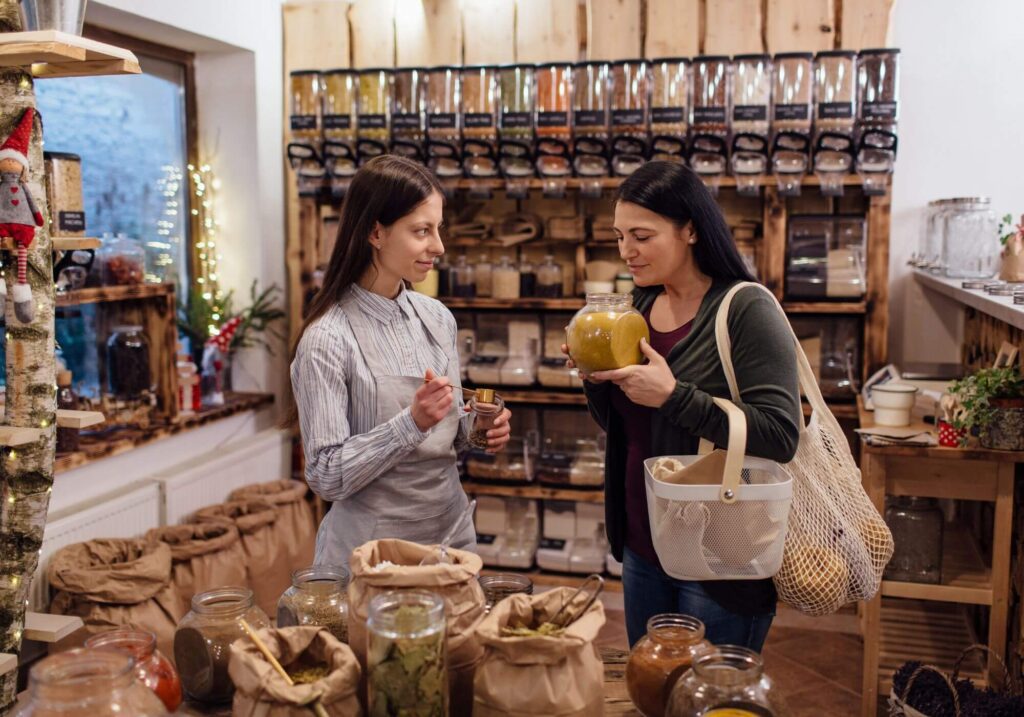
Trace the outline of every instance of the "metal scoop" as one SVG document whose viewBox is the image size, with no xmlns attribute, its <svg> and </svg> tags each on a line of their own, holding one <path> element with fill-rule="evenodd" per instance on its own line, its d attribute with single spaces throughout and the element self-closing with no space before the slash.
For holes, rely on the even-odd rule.
<svg viewBox="0 0 1024 717">
<path fill-rule="evenodd" d="M 603 590 L 605 582 L 601 575 L 593 574 L 585 579 L 577 590 L 562 607 L 548 622 L 563 630 L 583 616 L 598 598 Z M 595 583 L 591 589 L 593 592 L 580 609 L 574 610 L 571 606 L 581 594 L 585 594 L 590 583 Z"/>
</svg>

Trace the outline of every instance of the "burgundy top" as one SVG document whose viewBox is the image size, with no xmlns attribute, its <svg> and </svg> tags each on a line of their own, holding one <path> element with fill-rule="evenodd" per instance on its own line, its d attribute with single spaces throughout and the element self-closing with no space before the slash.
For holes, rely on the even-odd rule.
<svg viewBox="0 0 1024 717">
<path fill-rule="evenodd" d="M 651 419 L 656 409 L 635 404 L 615 385 L 611 394 L 612 407 L 621 415 L 625 429 L 626 446 L 625 485 L 626 507 L 626 547 L 652 564 L 661 567 L 654 547 L 650 530 L 643 461 L 653 456 L 651 437 Z M 651 325 L 649 312 L 644 315 L 650 330 L 652 347 L 663 356 L 667 356 L 673 347 L 690 333 L 692 320 L 667 333 L 656 331 Z"/>
</svg>

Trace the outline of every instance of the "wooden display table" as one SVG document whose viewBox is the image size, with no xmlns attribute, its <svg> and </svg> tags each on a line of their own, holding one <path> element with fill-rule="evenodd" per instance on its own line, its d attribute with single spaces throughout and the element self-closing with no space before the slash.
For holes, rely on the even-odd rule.
<svg viewBox="0 0 1024 717">
<path fill-rule="evenodd" d="M 1000 656 L 1005 656 L 1009 591 L 1014 479 L 1016 465 L 1024 463 L 1024 452 L 994 451 L 976 447 L 966 449 L 895 446 L 876 447 L 861 443 L 861 477 L 867 493 L 880 513 L 884 513 L 886 496 L 914 496 L 994 503 L 991 565 L 987 565 L 974 538 L 965 527 L 955 524 L 945 526 L 942 582 L 934 585 L 883 580 L 880 595 L 865 604 L 862 616 L 864 655 L 862 717 L 875 717 L 879 697 L 887 697 L 890 690 L 893 672 L 907 660 L 918 660 L 950 671 L 959 652 L 975 640 L 963 605 L 981 605 L 990 607 L 987 645 Z M 873 427 L 873 414 L 860 408 L 861 428 Z M 985 670 L 963 670 L 961 675 L 986 682 Z M 990 660 L 988 674 L 998 674 Z"/>
</svg>

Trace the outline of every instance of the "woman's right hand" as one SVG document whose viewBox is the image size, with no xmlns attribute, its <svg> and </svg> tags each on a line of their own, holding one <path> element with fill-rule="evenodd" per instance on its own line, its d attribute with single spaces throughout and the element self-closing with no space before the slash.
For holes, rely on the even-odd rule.
<svg viewBox="0 0 1024 717">
<path fill-rule="evenodd" d="M 561 352 L 567 356 L 566 367 L 570 369 L 576 368 L 575 364 L 569 355 L 568 346 L 564 342 L 561 346 Z M 604 383 L 600 380 L 596 380 L 580 371 L 579 375 L 581 379 L 590 383 L 595 384 Z"/>
<path fill-rule="evenodd" d="M 453 403 L 453 388 L 450 381 L 447 377 L 436 377 L 429 368 L 426 373 L 424 384 L 417 389 L 411 408 L 412 417 L 420 430 L 425 432 L 442 421 L 451 410 Z"/>
</svg>

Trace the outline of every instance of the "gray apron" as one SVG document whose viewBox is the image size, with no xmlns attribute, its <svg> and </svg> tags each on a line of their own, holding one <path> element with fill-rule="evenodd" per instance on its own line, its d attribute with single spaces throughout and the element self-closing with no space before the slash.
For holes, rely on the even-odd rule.
<svg viewBox="0 0 1024 717">
<path fill-rule="evenodd" d="M 351 551 L 370 540 L 395 538 L 426 544 L 438 544 L 468 508 L 468 499 L 461 486 L 454 443 L 460 426 L 460 401 L 456 400 L 449 414 L 433 427 L 422 443 L 398 463 L 353 496 L 333 503 L 318 530 L 315 563 L 341 566 L 348 574 Z M 386 422 L 412 404 L 415 392 L 424 382 L 423 376 L 391 376 L 371 337 L 374 329 L 354 300 L 342 299 L 342 307 L 351 326 L 361 353 L 376 381 L 376 426 Z M 443 348 L 445 331 L 424 311 L 411 302 L 429 338 Z M 474 522 L 469 521 L 451 543 L 455 548 L 476 550 Z M 448 366 L 431 367 L 441 375 L 447 375 L 457 390 L 460 383 L 460 367 L 449 360 Z"/>
</svg>

